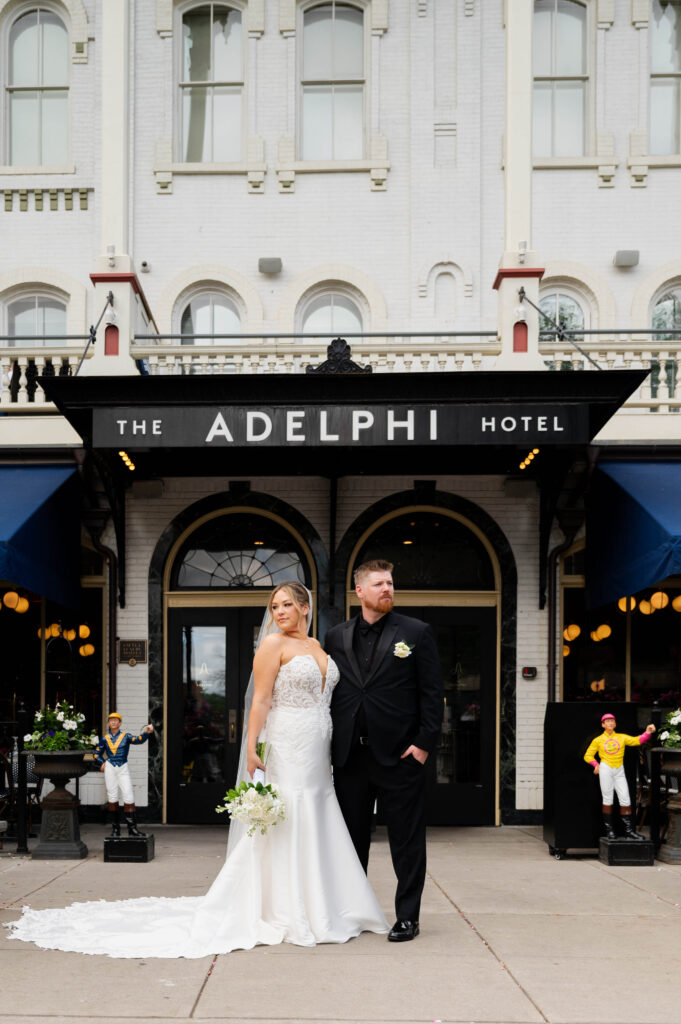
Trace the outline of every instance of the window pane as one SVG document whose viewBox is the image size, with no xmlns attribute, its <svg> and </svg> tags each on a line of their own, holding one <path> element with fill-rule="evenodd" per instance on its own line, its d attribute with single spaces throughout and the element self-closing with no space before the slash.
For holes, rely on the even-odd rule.
<svg viewBox="0 0 681 1024">
<path fill-rule="evenodd" d="M 215 8 L 213 27 L 213 81 L 241 81 L 243 76 L 242 67 L 242 51 L 241 12 L 234 10 L 229 10 L 225 8 Z"/>
<path fill-rule="evenodd" d="M 29 336 L 38 334 L 36 319 L 36 301 L 34 297 L 19 299 L 12 302 L 8 305 L 8 334 L 18 336 Z"/>
<path fill-rule="evenodd" d="M 10 161 L 13 166 L 35 166 L 40 163 L 39 140 L 40 119 L 39 114 L 39 95 L 35 92 L 21 92 L 10 95 Z"/>
<path fill-rule="evenodd" d="M 586 9 L 580 4 L 566 0 L 558 0 L 556 18 L 555 63 L 555 75 L 579 75 L 585 73 L 585 65 Z"/>
<path fill-rule="evenodd" d="M 64 86 L 68 84 L 68 36 L 64 25 L 57 16 L 49 12 L 41 11 L 40 20 L 42 35 L 42 80 L 41 84 L 51 86 L 59 85 Z"/>
<path fill-rule="evenodd" d="M 304 64 L 303 73 L 303 78 L 307 80 L 324 79 L 329 77 L 333 64 L 332 33 L 332 10 L 331 5 L 323 5 L 306 12 L 304 16 L 303 41 Z"/>
<path fill-rule="evenodd" d="M 335 159 L 361 159 L 363 155 L 363 86 L 334 86 L 334 150 L 333 155 Z"/>
<path fill-rule="evenodd" d="M 316 298 L 307 306 L 303 319 L 303 330 L 307 332 L 317 332 L 321 334 L 351 332 L 357 332 L 362 330 L 362 317 L 355 303 L 349 297 L 333 293 L 327 293 Z"/>
<path fill-rule="evenodd" d="M 235 306 L 222 296 L 216 296 L 214 300 L 213 309 L 213 329 L 215 334 L 222 334 L 239 333 L 241 328 L 240 318 Z"/>
<path fill-rule="evenodd" d="M 17 19 L 10 30 L 10 84 L 17 86 L 37 85 L 39 72 L 38 65 L 38 39 L 37 12 L 32 12 Z"/>
<path fill-rule="evenodd" d="M 570 626 L 580 628 L 570 641 L 563 633 L 563 700 L 568 701 L 616 701 L 625 699 L 626 627 L 626 617 L 618 609 L 616 604 L 589 611 L 585 607 L 585 591 L 581 588 L 565 588 L 563 592 L 563 629 L 568 630 Z M 595 633 L 601 627 L 600 639 Z"/>
<path fill-rule="evenodd" d="M 66 91 L 48 91 L 43 93 L 42 116 L 42 156 L 41 163 L 45 165 L 66 163 L 68 156 L 68 99 Z"/>
<path fill-rule="evenodd" d="M 653 79 L 651 83 L 650 108 L 650 153 L 656 155 L 666 155 L 679 153 L 679 81 L 672 79 Z"/>
<path fill-rule="evenodd" d="M 211 80 L 210 60 L 211 52 L 211 29 L 210 6 L 202 6 L 194 9 L 186 13 L 183 17 L 183 81 L 201 81 L 205 82 Z"/>
<path fill-rule="evenodd" d="M 553 0 L 536 0 L 534 8 L 533 35 L 533 75 L 538 76 L 549 76 L 552 71 L 552 20 Z"/>
<path fill-rule="evenodd" d="M 584 154 L 584 85 L 580 82 L 556 82 L 554 96 L 555 112 L 554 156 L 578 156 Z"/>
<path fill-rule="evenodd" d="M 303 145 L 302 158 L 308 160 L 328 160 L 333 158 L 333 118 L 332 113 L 333 95 L 331 86 L 309 86 L 304 88 L 303 97 L 302 137 Z"/>
<path fill-rule="evenodd" d="M 36 333 L 41 333 L 47 338 L 66 334 L 66 306 L 54 299 L 39 297 L 37 304 L 37 319 L 38 329 Z"/>
<path fill-rule="evenodd" d="M 333 45 L 334 51 L 333 72 L 334 78 L 342 78 L 362 76 L 364 64 L 363 57 L 363 12 L 356 8 L 340 6 L 336 6 L 333 30 Z"/>
<path fill-rule="evenodd" d="M 242 107 L 240 87 L 216 87 L 213 92 L 213 149 L 212 160 L 216 162 L 224 162 L 239 161 L 241 157 L 241 111 Z"/>
<path fill-rule="evenodd" d="M 665 293 L 656 304 L 652 315 L 652 328 L 661 330 L 665 328 L 674 329 L 681 329 L 681 287 Z M 658 335 L 657 340 L 674 340 L 680 336 L 668 335 Z"/>
<path fill-rule="evenodd" d="M 653 0 L 650 27 L 651 67 L 653 73 L 677 72 L 681 71 L 681 5 L 677 2 L 665 2 L 665 0 Z"/>
<path fill-rule="evenodd" d="M 212 334 L 211 298 L 210 294 L 206 293 L 192 299 L 183 313 L 181 324 L 181 334 Z M 182 339 L 182 344 L 194 344 L 193 338 Z M 201 345 L 204 341 L 200 339 L 196 342 Z"/>
<path fill-rule="evenodd" d="M 666 594 L 669 600 L 665 608 L 655 610 L 653 614 L 646 615 L 641 613 L 638 605 L 631 613 L 631 678 L 632 700 L 645 704 L 658 700 L 664 706 L 678 707 L 681 672 L 681 645 L 679 641 L 679 613 L 674 610 L 672 602 L 680 596 L 681 592 L 678 588 L 662 585 L 660 589 Z M 650 598 L 650 591 L 636 596 L 640 597 Z"/>
<path fill-rule="evenodd" d="M 183 123 L 184 133 L 183 146 L 184 160 L 188 162 L 204 162 L 210 160 L 211 139 L 210 134 L 211 98 L 209 87 L 193 88 L 183 90 Z"/>
<path fill-rule="evenodd" d="M 551 107 L 552 87 L 550 83 L 535 83 L 533 95 L 533 152 L 536 157 L 550 157 L 552 153 L 551 132 Z"/>
</svg>

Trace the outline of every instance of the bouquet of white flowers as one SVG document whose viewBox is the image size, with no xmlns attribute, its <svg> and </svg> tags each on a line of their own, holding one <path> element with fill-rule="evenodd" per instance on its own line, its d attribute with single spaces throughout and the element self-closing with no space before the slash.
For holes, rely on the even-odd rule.
<svg viewBox="0 0 681 1024">
<path fill-rule="evenodd" d="M 250 837 L 257 831 L 264 835 L 270 827 L 285 819 L 285 806 L 271 785 L 264 785 L 260 780 L 255 783 L 243 780 L 236 788 L 230 789 L 225 795 L 223 803 L 215 807 L 218 814 L 227 811 L 232 819 L 238 820 L 248 827 L 247 833 Z"/>
</svg>

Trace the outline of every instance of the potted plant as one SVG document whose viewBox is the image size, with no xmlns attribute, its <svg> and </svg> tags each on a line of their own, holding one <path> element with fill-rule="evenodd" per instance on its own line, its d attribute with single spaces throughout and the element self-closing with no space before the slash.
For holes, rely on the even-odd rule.
<svg viewBox="0 0 681 1024">
<path fill-rule="evenodd" d="M 668 712 L 659 736 L 660 747 L 654 748 L 655 752 L 660 754 L 660 771 L 667 776 L 681 777 L 681 706 Z M 668 817 L 668 825 L 666 838 L 657 855 L 658 859 L 666 863 L 681 864 L 681 794 L 677 793 L 668 793 L 666 809 Z"/>
<path fill-rule="evenodd" d="M 681 707 L 667 713 L 665 723 L 659 734 L 660 749 L 662 753 L 661 764 L 662 773 L 677 775 L 681 774 Z"/>
<path fill-rule="evenodd" d="M 35 758 L 34 774 L 49 778 L 55 788 L 41 800 L 42 818 L 39 843 L 31 855 L 35 859 L 79 859 L 87 856 L 87 848 L 80 838 L 77 810 L 79 800 L 66 788 L 70 780 L 86 774 L 85 753 L 98 743 L 97 734 L 85 729 L 85 717 L 64 699 L 52 708 L 48 706 L 36 712 L 34 719 L 34 731 L 24 736 L 24 751 L 32 753 Z"/>
</svg>

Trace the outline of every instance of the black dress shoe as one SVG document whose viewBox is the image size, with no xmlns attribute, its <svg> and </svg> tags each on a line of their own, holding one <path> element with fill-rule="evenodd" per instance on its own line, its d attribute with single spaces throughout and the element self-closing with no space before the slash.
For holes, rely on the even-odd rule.
<svg viewBox="0 0 681 1024">
<path fill-rule="evenodd" d="M 415 938 L 419 933 L 419 922 L 398 919 L 393 926 L 388 935 L 388 941 L 395 942 L 409 941 Z"/>
</svg>

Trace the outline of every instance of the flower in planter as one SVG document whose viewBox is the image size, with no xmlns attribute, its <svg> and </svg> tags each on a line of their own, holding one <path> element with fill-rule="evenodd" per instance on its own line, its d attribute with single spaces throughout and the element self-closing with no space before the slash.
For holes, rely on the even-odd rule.
<svg viewBox="0 0 681 1024">
<path fill-rule="evenodd" d="M 677 708 L 666 715 L 666 726 L 661 732 L 659 737 L 660 741 L 664 747 L 681 747 L 681 708 Z"/>
<path fill-rule="evenodd" d="M 86 731 L 84 727 L 85 716 L 77 712 L 71 704 L 65 700 L 56 704 L 54 708 L 48 706 L 37 712 L 34 717 L 34 731 L 24 737 L 24 746 L 26 750 L 43 751 L 87 750 L 99 740 L 90 730 Z"/>
</svg>

